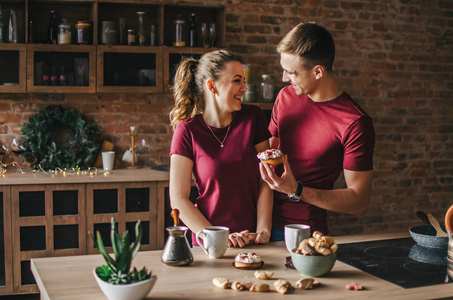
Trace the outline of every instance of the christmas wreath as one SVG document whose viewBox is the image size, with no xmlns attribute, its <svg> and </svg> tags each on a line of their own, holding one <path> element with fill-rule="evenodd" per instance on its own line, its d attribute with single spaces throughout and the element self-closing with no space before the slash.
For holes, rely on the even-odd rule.
<svg viewBox="0 0 453 300">
<path fill-rule="evenodd" d="M 74 109 L 65 110 L 61 105 L 51 105 L 42 110 L 38 113 L 30 116 L 29 123 L 23 124 L 21 131 L 21 135 L 25 149 L 22 157 L 36 169 L 37 165 L 46 170 L 61 168 L 76 168 L 85 169 L 91 166 L 98 153 L 99 145 L 94 139 L 99 133 L 95 126 L 87 123 Z M 66 144 L 58 146 L 54 138 L 56 128 L 61 128 L 62 132 L 69 135 Z"/>
</svg>

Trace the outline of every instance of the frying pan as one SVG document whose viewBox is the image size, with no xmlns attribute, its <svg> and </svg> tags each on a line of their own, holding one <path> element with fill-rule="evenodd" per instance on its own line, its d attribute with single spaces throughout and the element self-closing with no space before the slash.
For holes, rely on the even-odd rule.
<svg viewBox="0 0 453 300">
<path fill-rule="evenodd" d="M 436 231 L 434 227 L 430 225 L 420 225 L 410 228 L 409 230 L 412 237 L 416 243 L 424 247 L 432 248 L 447 249 L 448 245 L 448 236 L 436 236 Z"/>
<path fill-rule="evenodd" d="M 442 265 L 446 266 L 448 261 L 444 258 L 447 256 L 447 250 L 445 249 L 428 248 L 421 246 L 418 244 L 414 244 L 411 248 L 409 252 L 408 256 L 413 259 L 420 262 L 439 265 Z"/>
</svg>

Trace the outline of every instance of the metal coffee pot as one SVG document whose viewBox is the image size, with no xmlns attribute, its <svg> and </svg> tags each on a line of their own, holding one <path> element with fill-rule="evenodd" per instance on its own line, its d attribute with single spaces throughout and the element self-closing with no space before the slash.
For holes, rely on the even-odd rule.
<svg viewBox="0 0 453 300">
<path fill-rule="evenodd" d="M 188 241 L 186 235 L 188 228 L 184 226 L 179 226 L 179 212 L 177 209 L 173 209 L 171 214 L 174 220 L 174 226 L 165 228 L 169 232 L 169 236 L 164 247 L 161 259 L 162 262 L 170 266 L 182 266 L 191 264 L 193 262 L 193 258 Z"/>
</svg>

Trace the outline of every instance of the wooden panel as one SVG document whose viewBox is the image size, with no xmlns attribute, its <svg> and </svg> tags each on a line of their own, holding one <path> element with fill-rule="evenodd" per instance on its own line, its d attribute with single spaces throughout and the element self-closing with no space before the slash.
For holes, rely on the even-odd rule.
<svg viewBox="0 0 453 300">
<path fill-rule="evenodd" d="M 13 259 L 13 266 L 14 272 L 13 279 L 15 293 L 34 293 L 38 291 L 35 284 L 22 285 L 21 263 L 36 257 L 63 256 L 86 254 L 86 226 L 85 205 L 84 199 L 85 193 L 85 184 L 65 184 L 63 185 L 32 185 L 12 186 L 10 195 L 12 206 L 12 233 L 15 238 L 12 242 L 12 246 L 14 254 Z M 41 216 L 34 216 L 20 217 L 20 192 L 31 192 L 44 193 L 44 199 L 45 215 Z M 77 236 L 78 242 L 78 248 L 64 249 L 54 249 L 54 225 L 78 225 L 78 231 Z M 58 215 L 54 216 L 54 204 L 53 191 L 77 191 L 77 207 L 78 213 L 75 215 Z M 21 250 L 21 228 L 30 227 L 45 227 L 45 249 L 33 250 Z"/>
<path fill-rule="evenodd" d="M 138 46 L 114 46 L 102 45 L 97 47 L 97 91 L 99 92 L 138 93 L 158 93 L 162 92 L 162 47 Z M 133 61 L 138 58 L 136 54 L 141 54 L 145 56 L 153 57 L 150 55 L 155 55 L 155 62 L 149 62 L 150 65 L 155 65 L 155 85 L 151 86 L 141 86 L 137 85 L 129 86 L 120 85 L 124 79 L 120 79 L 117 85 L 106 85 L 106 76 L 114 72 L 105 72 L 105 68 L 113 68 L 116 66 L 105 66 L 105 57 L 106 53 L 117 54 L 125 56 L 131 55 L 128 62 L 132 69 L 136 64 L 138 69 L 134 69 L 137 73 L 138 76 L 140 61 Z"/>
<path fill-rule="evenodd" d="M 157 188 L 157 197 L 158 201 L 157 208 L 157 235 L 156 233 L 158 249 L 163 249 L 165 245 L 165 192 L 166 194 L 165 189 L 169 187 L 169 183 L 168 181 L 166 182 L 159 182 Z"/>
<path fill-rule="evenodd" d="M 94 93 L 96 90 L 96 47 L 91 45 L 36 45 L 27 45 L 27 92 L 46 93 Z M 35 85 L 35 54 L 40 52 L 43 53 L 49 52 L 49 59 L 59 53 L 68 53 L 67 59 L 71 59 L 70 53 L 73 53 L 74 57 L 77 53 L 84 55 L 88 58 L 88 86 L 49 86 Z"/>
<path fill-rule="evenodd" d="M 17 68 L 18 66 L 18 85 L 2 85 L 7 82 L 0 82 L 0 93 L 25 93 L 26 89 L 26 44 L 10 44 L 2 43 L 0 46 L 0 53 L 6 51 L 12 54 L 17 51 L 18 55 Z M 2 76 L 9 78 L 9 74 L 3 74 Z M 12 72 L 16 72 L 16 70 L 8 70 L 7 73 Z M 6 52 L 2 55 L 4 60 Z M 4 70 L 0 70 L 0 74 L 4 72 Z M 0 66 L 2 63 L 0 57 Z"/>
<path fill-rule="evenodd" d="M 13 276 L 12 253 L 12 248 L 11 225 L 11 202 L 9 201 L 10 197 L 10 187 L 4 187 L 0 186 L 0 191 L 1 197 L 3 204 L 3 243 L 4 260 L 5 276 L 5 285 L 0 287 L 0 294 L 12 293 L 13 289 Z"/>
<path fill-rule="evenodd" d="M 143 222 L 149 222 L 149 245 L 141 245 L 140 250 L 151 250 L 158 249 L 157 232 L 159 226 L 156 222 L 158 215 L 157 183 L 153 182 L 137 182 L 133 183 L 117 183 L 111 184 L 107 183 L 95 184 L 87 184 L 86 189 L 86 203 L 87 231 L 94 233 L 94 224 L 104 223 L 105 224 L 110 224 L 111 219 L 113 216 L 118 224 L 118 229 L 121 235 L 126 229 L 126 223 L 131 222 L 135 222 L 139 219 Z M 118 213 L 94 213 L 94 190 L 117 190 L 118 196 Z M 143 212 L 126 212 L 126 189 L 138 189 L 143 188 L 149 189 L 149 211 Z M 97 249 L 95 249 L 92 241 L 88 238 L 87 243 L 87 254 L 95 254 L 99 253 Z M 111 247 L 106 247 L 107 251 L 112 251 Z"/>
</svg>

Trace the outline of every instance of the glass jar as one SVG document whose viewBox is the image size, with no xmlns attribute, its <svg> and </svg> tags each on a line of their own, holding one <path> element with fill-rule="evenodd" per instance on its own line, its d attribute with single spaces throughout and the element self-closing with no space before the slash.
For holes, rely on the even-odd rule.
<svg viewBox="0 0 453 300">
<path fill-rule="evenodd" d="M 183 47 L 185 46 L 184 35 L 184 26 L 185 22 L 179 14 L 177 18 L 174 22 L 175 24 L 175 41 L 173 44 L 173 46 L 179 47 Z"/>
<path fill-rule="evenodd" d="M 58 26 L 58 44 L 71 44 L 71 28 L 69 24 L 67 19 L 62 19 L 62 23 Z"/>
<path fill-rule="evenodd" d="M 91 31 L 92 25 L 90 22 L 86 21 L 78 21 L 75 25 L 75 26 L 77 33 L 77 43 L 80 44 L 90 44 L 91 42 Z"/>
<path fill-rule="evenodd" d="M 129 44 L 130 46 L 135 45 L 135 34 L 133 29 L 128 29 L 127 42 L 128 46 Z"/>
<path fill-rule="evenodd" d="M 263 102 L 273 102 L 274 100 L 274 82 L 270 75 L 264 74 L 262 76 L 262 80 L 260 86 L 260 100 Z"/>
<path fill-rule="evenodd" d="M 119 35 L 118 34 L 117 23 L 113 21 L 102 21 L 101 24 L 101 44 L 108 45 L 114 45 L 118 43 L 118 39 Z"/>
</svg>

